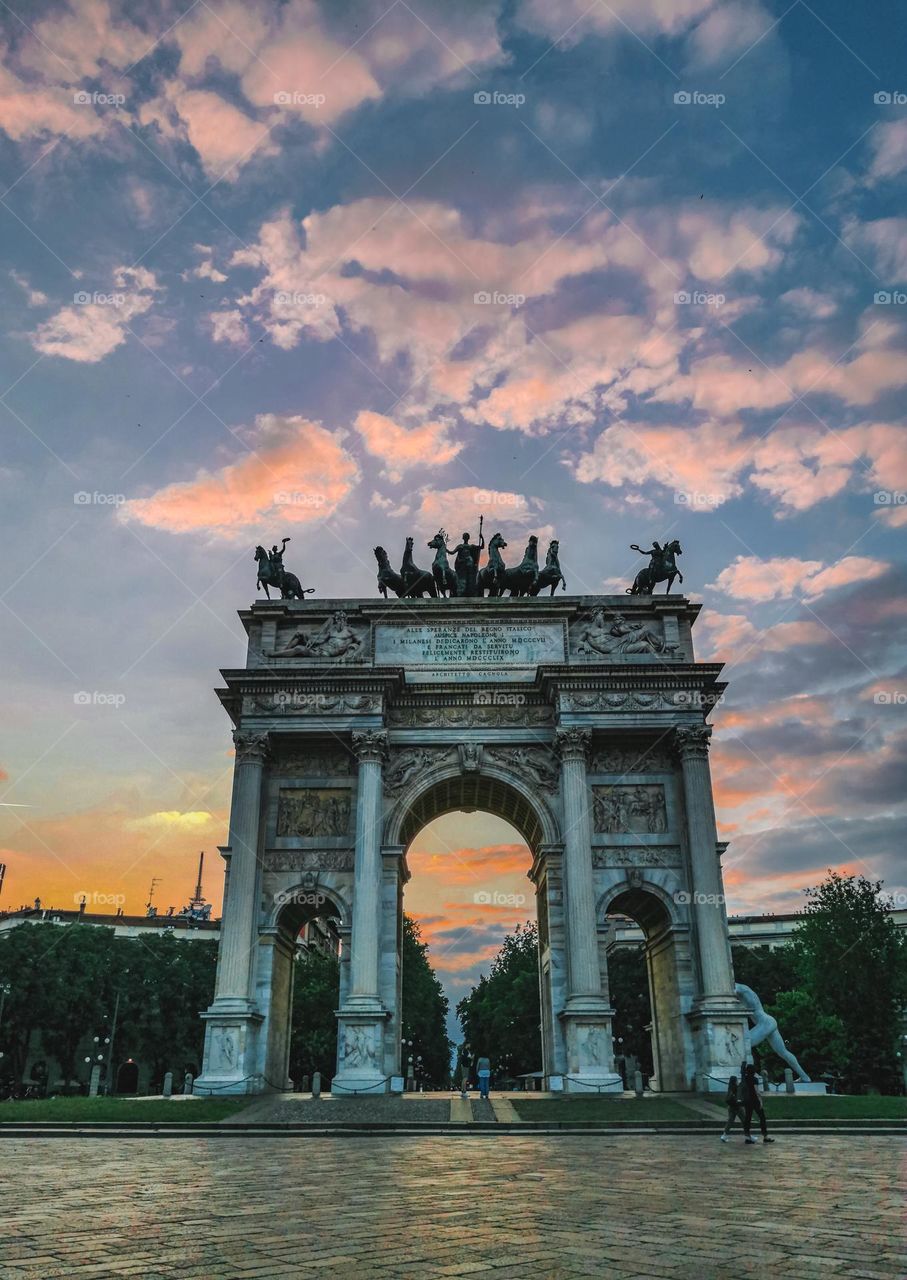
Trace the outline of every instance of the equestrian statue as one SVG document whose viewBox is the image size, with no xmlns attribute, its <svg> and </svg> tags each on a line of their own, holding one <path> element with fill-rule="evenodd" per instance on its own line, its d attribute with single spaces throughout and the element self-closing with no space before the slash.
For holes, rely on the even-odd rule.
<svg viewBox="0 0 907 1280">
<path fill-rule="evenodd" d="M 282 599 L 303 599 L 305 595 L 313 593 L 315 588 L 302 588 L 298 576 L 284 569 L 283 560 L 286 545 L 291 539 L 287 537 L 282 539 L 280 549 L 275 544 L 269 553 L 259 544 L 255 550 L 255 558 L 258 568 L 256 587 L 264 589 L 266 596 L 270 600 L 269 585 L 279 588 Z"/>
<path fill-rule="evenodd" d="M 679 541 L 674 540 L 661 547 L 658 542 L 653 540 L 652 549 L 645 550 L 636 544 L 632 544 L 630 549 L 650 557 L 650 564 L 638 572 L 631 587 L 626 589 L 626 594 L 639 595 L 652 595 L 656 584 L 667 580 L 666 594 L 670 592 L 671 585 L 676 577 L 683 584 L 683 576 L 675 564 L 675 555 L 683 554 Z"/>
</svg>

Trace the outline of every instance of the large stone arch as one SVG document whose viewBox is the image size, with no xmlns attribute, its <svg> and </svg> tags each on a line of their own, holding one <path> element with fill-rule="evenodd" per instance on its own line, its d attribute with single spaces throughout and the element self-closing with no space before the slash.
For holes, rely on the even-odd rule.
<svg viewBox="0 0 907 1280">
<path fill-rule="evenodd" d="M 508 821 L 524 838 L 534 856 L 542 846 L 560 843 L 560 824 L 551 806 L 531 791 L 527 782 L 516 774 L 497 765 L 483 765 L 480 770 L 466 771 L 453 767 L 440 770 L 429 779 L 418 779 L 391 803 L 385 822 L 385 844 L 407 847 L 420 829 L 439 816 L 457 810 L 483 810 Z"/>
<path fill-rule="evenodd" d="M 539 933 L 539 975 L 541 1022 L 539 1067 L 547 1074 L 566 1071 L 563 1034 L 557 1015 L 564 1000 L 565 959 L 559 872 L 560 826 L 556 794 L 544 797 L 515 771 L 483 759 L 479 768 L 469 769 L 448 765 L 419 778 L 394 797 L 387 799 L 383 830 L 384 849 L 389 861 L 398 850 L 402 869 L 397 894 L 386 885 L 381 967 L 383 1002 L 390 1012 L 386 1071 L 400 1073 L 400 1035 L 402 1027 L 402 886 L 410 876 L 404 855 L 414 839 L 427 824 L 448 812 L 481 810 L 509 822 L 525 841 L 531 854 L 526 870 L 534 886 Z"/>
<path fill-rule="evenodd" d="M 403 600 L 269 600 L 240 613 L 249 641 L 244 667 L 226 670 L 219 696 L 233 723 L 236 753 L 230 823 L 224 854 L 228 875 L 215 995 L 206 1014 L 205 1059 L 198 1092 L 248 1092 L 281 1086 L 280 1011 L 289 999 L 288 956 L 294 915 L 277 912 L 273 894 L 306 887 L 312 872 L 323 891 L 337 893 L 350 943 L 338 1011 L 337 1093 L 385 1092 L 399 1073 L 399 927 L 407 848 L 419 827 L 453 808 L 482 808 L 508 819 L 532 849 L 542 955 L 543 1071 L 578 1092 L 621 1088 L 613 1062 L 610 1005 L 603 989 L 602 912 L 630 888 L 653 894 L 621 901 L 642 921 L 663 1009 L 668 975 L 676 978 L 670 1001 L 683 1014 L 684 1086 L 718 1090 L 739 1064 L 746 1022 L 733 982 L 709 764 L 709 714 L 723 692 L 719 664 L 696 662 L 691 631 L 701 606 L 678 596 L 618 596 Z M 679 1085 L 676 1044 L 660 1054 Z"/>
<path fill-rule="evenodd" d="M 643 930 L 651 1012 L 651 1036 L 654 1071 L 650 1086 L 657 1091 L 687 1090 L 694 1086 L 693 1047 L 687 1017 L 692 997 L 688 910 L 677 892 L 671 893 L 661 881 L 670 879 L 664 872 L 647 875 L 638 871 L 633 877 L 611 885 L 600 897 L 597 906 L 599 923 L 603 925 L 610 914 L 628 916 Z M 608 990 L 607 955 L 602 953 L 603 986 Z"/>
<path fill-rule="evenodd" d="M 285 888 L 276 891 L 259 933 L 256 973 L 260 1007 L 265 1011 L 259 1037 L 260 1053 L 259 1070 L 266 1088 L 281 1090 L 292 1086 L 289 1076 L 293 994 L 298 935 L 304 924 L 315 918 L 337 918 L 342 939 L 349 937 L 352 907 L 348 897 L 338 885 L 332 885 L 310 873 L 303 873 Z M 343 998 L 340 990 L 337 1001 Z"/>
</svg>

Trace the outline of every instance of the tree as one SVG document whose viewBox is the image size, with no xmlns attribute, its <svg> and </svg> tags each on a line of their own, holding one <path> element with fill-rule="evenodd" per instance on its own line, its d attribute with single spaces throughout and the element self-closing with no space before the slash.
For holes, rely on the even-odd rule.
<svg viewBox="0 0 907 1280">
<path fill-rule="evenodd" d="M 336 1011 L 339 999 L 339 959 L 314 949 L 295 958 L 289 1076 L 298 1083 L 304 1075 L 310 1076 L 319 1071 L 325 1084 L 335 1075 L 337 1054 L 337 1026 Z"/>
<path fill-rule="evenodd" d="M 795 955 L 788 946 L 774 948 L 764 945 L 754 947 L 732 946 L 733 967 L 736 981 L 748 986 L 758 994 L 764 1006 L 774 1003 L 779 993 L 793 990 L 801 984 Z"/>
<path fill-rule="evenodd" d="M 797 928 L 791 948 L 801 979 L 800 985 L 822 1013 L 839 1017 L 849 1047 L 849 1061 L 845 1075 L 845 1088 L 862 1093 L 870 1088 L 893 1093 L 902 1088 L 899 1065 L 902 1011 L 907 997 L 907 941 L 899 932 L 881 896 L 881 883 L 831 871 L 821 885 L 806 890 L 808 900 L 804 918 Z"/>
<path fill-rule="evenodd" d="M 425 1081 L 436 1086 L 446 1085 L 449 1080 L 451 1047 L 446 1028 L 449 1006 L 448 1000 L 428 958 L 428 945 L 422 941 L 419 925 L 404 913 L 402 939 L 402 1038 L 406 1041 L 403 1066 L 406 1070 L 408 1056 L 412 1055 L 415 1064 L 421 1056 L 421 1074 Z"/>
<path fill-rule="evenodd" d="M 506 937 L 492 964 L 489 976 L 482 975 L 470 994 L 458 1002 L 457 1012 L 464 1030 L 464 1041 L 458 1056 L 458 1073 L 462 1066 L 464 1053 L 468 1059 L 466 1066 L 472 1070 L 476 1056 L 489 1056 L 495 1074 L 513 1077 L 541 1069 L 540 1006 L 538 965 L 538 931 L 535 923 L 528 922 Z"/>
<path fill-rule="evenodd" d="M 39 1025 L 43 1049 L 58 1061 L 62 1078 L 66 1084 L 78 1078 L 83 1069 L 87 1077 L 88 1065 L 76 1062 L 80 1041 L 102 1027 L 105 1009 L 109 1006 L 114 974 L 113 953 L 114 930 L 81 924 L 65 926 L 48 925 L 48 953 L 41 966 L 45 988 Z M 23 925 L 14 932 L 40 927 Z"/>
<path fill-rule="evenodd" d="M 849 1051 L 846 1033 L 842 1020 L 835 1014 L 826 1012 L 819 1008 L 811 995 L 806 991 L 797 989 L 778 993 L 775 1003 L 766 1006 L 768 1012 L 775 1017 L 784 1040 L 804 1069 L 812 1077 L 818 1079 L 825 1075 L 840 1076 L 847 1071 Z M 765 1044 L 758 1049 L 762 1062 L 772 1075 L 780 1076 L 788 1065 Z"/>
<path fill-rule="evenodd" d="M 209 1006 L 213 998 L 218 950 L 208 941 L 183 939 L 166 934 L 149 938 L 115 939 L 113 947 L 114 987 L 104 1013 L 104 1025 L 111 1026 L 115 1008 L 118 1013 L 112 1072 L 127 1056 L 150 1065 L 152 1083 L 162 1085 L 165 1072 L 172 1071 L 178 1084 L 185 1072 L 199 1073 L 204 1040 L 204 1026 L 198 1014 Z"/>
</svg>

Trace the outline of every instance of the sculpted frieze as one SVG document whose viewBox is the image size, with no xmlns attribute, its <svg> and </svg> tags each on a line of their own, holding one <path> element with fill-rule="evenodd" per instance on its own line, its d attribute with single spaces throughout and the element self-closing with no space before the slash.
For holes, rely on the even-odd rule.
<svg viewBox="0 0 907 1280">
<path fill-rule="evenodd" d="M 661 867 L 668 868 L 681 866 L 680 850 L 676 847 L 646 846 L 648 847 L 594 848 L 592 852 L 592 864 L 595 869 L 615 869 L 631 867 L 656 868 Z"/>
<path fill-rule="evenodd" d="M 650 691 L 635 690 L 627 691 L 606 690 L 586 692 L 565 692 L 560 694 L 561 710 L 582 712 L 611 711 L 657 710 L 669 707 L 675 707 L 674 694 L 658 690 Z"/>
<path fill-rule="evenodd" d="M 322 872 L 352 872 L 354 868 L 354 852 L 342 850 L 268 850 L 261 857 L 262 869 L 266 872 L 291 872 L 295 873 Z"/>
<path fill-rule="evenodd" d="M 667 816 L 664 789 L 662 784 L 644 785 L 592 786 L 594 832 L 611 834 L 640 833 L 650 834 L 665 832 L 667 828 Z"/>
<path fill-rule="evenodd" d="M 391 753 L 383 774 L 384 790 L 388 795 L 396 796 L 403 792 L 411 783 L 428 774 L 452 763 L 457 759 L 456 747 L 444 747 L 407 748 Z"/>
<path fill-rule="evenodd" d="M 287 837 L 340 836 L 348 834 L 350 824 L 351 798 L 349 789 L 303 787 L 299 788 L 281 788 L 278 799 L 276 832 L 278 836 Z"/>
<path fill-rule="evenodd" d="M 600 607 L 580 615 L 571 631 L 571 651 L 575 656 L 594 658 L 611 658 L 629 656 L 649 656 L 674 657 L 678 644 L 666 642 L 661 621 L 654 619 L 641 622 L 628 622 L 619 611 Z"/>
<path fill-rule="evenodd" d="M 525 778 L 531 786 L 553 794 L 558 790 L 560 773 L 552 749 L 542 746 L 517 746 L 505 748 L 485 747 L 483 755 L 488 761 Z"/>
<path fill-rule="evenodd" d="M 301 776 L 349 776 L 351 771 L 351 763 L 349 754 L 340 748 L 319 747 L 307 750 L 297 749 L 278 750 L 273 770 L 278 775 Z"/>
<path fill-rule="evenodd" d="M 268 714 L 312 715 L 317 716 L 351 713 L 375 714 L 381 711 L 381 697 L 377 694 L 325 693 L 297 690 L 279 690 L 258 695 L 249 695 L 243 699 L 243 713 L 247 715 Z"/>
<path fill-rule="evenodd" d="M 351 622 L 344 610 L 337 610 L 319 626 L 307 632 L 301 629 L 285 630 L 280 633 L 277 646 L 268 656 L 277 658 L 292 657 L 325 660 L 331 662 L 343 662 L 366 661 L 368 657 L 368 629 L 366 624 Z"/>
<path fill-rule="evenodd" d="M 625 747 L 607 744 L 594 750 L 590 766 L 590 773 L 601 773 L 630 774 L 660 771 L 671 772 L 675 766 L 668 746 L 659 743 L 648 748 L 635 746 Z"/>
<path fill-rule="evenodd" d="M 393 727 L 431 728 L 486 727 L 535 727 L 554 724 L 554 709 L 546 705 L 487 705 L 470 702 L 461 704 L 434 706 L 417 706 L 407 705 L 388 708 L 387 723 Z"/>
</svg>

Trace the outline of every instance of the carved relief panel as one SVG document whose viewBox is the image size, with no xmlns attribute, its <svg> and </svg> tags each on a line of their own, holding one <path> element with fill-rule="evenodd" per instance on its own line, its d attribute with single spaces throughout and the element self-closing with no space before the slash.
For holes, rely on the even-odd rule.
<svg viewBox="0 0 907 1280">
<path fill-rule="evenodd" d="M 646 785 L 635 785 L 593 786 L 593 825 L 595 833 L 620 834 L 630 833 L 643 834 L 653 834 L 666 832 L 668 828 L 664 788 L 662 784 Z"/>
<path fill-rule="evenodd" d="M 344 836 L 350 832 L 351 794 L 348 789 L 303 787 L 305 788 L 280 788 L 278 799 L 276 835 L 286 837 Z"/>
</svg>

